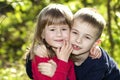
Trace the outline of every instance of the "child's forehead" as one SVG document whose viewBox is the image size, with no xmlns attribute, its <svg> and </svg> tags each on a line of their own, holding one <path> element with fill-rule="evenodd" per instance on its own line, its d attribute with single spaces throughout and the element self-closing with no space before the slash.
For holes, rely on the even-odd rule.
<svg viewBox="0 0 120 80">
<path fill-rule="evenodd" d="M 82 24 L 86 25 L 90 24 L 90 23 L 82 19 L 77 18 L 79 19 L 74 19 L 73 24 L 73 26 L 76 25 L 80 26 L 78 25 L 84 25 Z"/>
<path fill-rule="evenodd" d="M 89 22 L 79 19 L 80 20 L 77 19 L 75 20 L 74 21 L 74 22 L 72 26 L 72 28 L 85 29 L 85 28 L 90 29 L 98 30 L 99 29 L 95 26 L 97 25 L 92 24 Z"/>
<path fill-rule="evenodd" d="M 62 25 L 60 24 L 64 25 L 62 24 L 67 24 L 66 19 L 62 18 L 52 18 L 51 16 L 51 20 L 49 17 L 46 21 L 47 25 Z"/>
<path fill-rule="evenodd" d="M 55 27 L 53 28 L 58 27 L 69 27 L 69 25 L 67 24 L 49 24 L 51 25 L 47 25 L 47 27 Z"/>
<path fill-rule="evenodd" d="M 96 38 L 96 34 L 98 33 L 98 29 L 91 27 L 91 25 L 83 23 L 80 24 L 82 25 L 75 25 L 72 27 L 72 31 L 74 31 L 78 33 L 80 35 L 84 35 L 82 36 L 88 35 L 93 36 L 91 37 Z"/>
<path fill-rule="evenodd" d="M 69 25 L 67 22 L 65 18 L 60 18 L 62 17 L 58 18 L 54 18 L 50 19 L 47 20 L 47 24 L 45 25 L 50 26 L 60 26 Z"/>
<path fill-rule="evenodd" d="M 85 20 L 81 19 L 77 18 L 79 19 L 75 19 L 73 23 L 73 25 L 87 25 L 85 26 L 90 25 L 91 25 L 91 28 L 93 26 L 94 28 L 94 24 Z"/>
</svg>

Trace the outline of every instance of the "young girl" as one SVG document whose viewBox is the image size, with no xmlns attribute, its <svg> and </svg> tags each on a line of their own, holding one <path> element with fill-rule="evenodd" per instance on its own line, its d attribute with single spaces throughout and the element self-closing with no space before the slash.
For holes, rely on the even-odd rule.
<svg viewBox="0 0 120 80">
<path fill-rule="evenodd" d="M 33 44 L 30 50 L 30 57 L 32 60 L 32 67 L 33 79 L 36 80 L 65 80 L 67 79 L 72 80 L 76 80 L 75 77 L 74 69 L 74 65 L 72 61 L 70 60 L 68 60 L 70 54 L 72 50 L 72 47 L 68 40 L 69 40 L 71 25 L 72 18 L 73 16 L 71 11 L 65 6 L 58 4 L 51 4 L 53 5 L 49 5 L 43 9 L 40 13 L 38 17 L 37 25 L 36 26 L 36 30 L 35 32 Z M 52 63 L 57 66 L 55 73 L 50 76 L 46 76 L 44 75 L 47 69 L 48 68 L 41 69 L 43 70 L 38 71 L 38 64 L 43 62 L 47 63 L 48 62 Z M 37 50 L 36 50 L 39 46 L 43 46 L 46 51 L 44 54 L 48 55 L 45 57 L 35 55 L 34 52 L 35 54 Z M 63 58 L 63 55 L 69 56 L 67 58 Z M 52 59 L 55 62 L 57 63 L 55 64 L 50 60 Z M 42 54 L 44 53 L 40 53 L 40 55 Z"/>
</svg>

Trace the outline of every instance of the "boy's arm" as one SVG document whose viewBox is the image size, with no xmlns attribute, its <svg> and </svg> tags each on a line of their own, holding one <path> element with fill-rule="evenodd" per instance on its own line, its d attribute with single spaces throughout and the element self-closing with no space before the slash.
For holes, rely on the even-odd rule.
<svg viewBox="0 0 120 80">
<path fill-rule="evenodd" d="M 30 55 L 28 54 L 26 61 L 25 68 L 26 66 L 26 72 L 29 78 L 32 79 L 33 79 L 32 74 L 32 69 L 31 64 L 32 60 L 30 60 Z"/>
<path fill-rule="evenodd" d="M 36 55 L 42 58 L 47 57 L 48 57 L 48 52 L 46 47 L 44 46 L 46 45 L 38 45 L 34 47 L 34 51 L 35 55 Z"/>
</svg>

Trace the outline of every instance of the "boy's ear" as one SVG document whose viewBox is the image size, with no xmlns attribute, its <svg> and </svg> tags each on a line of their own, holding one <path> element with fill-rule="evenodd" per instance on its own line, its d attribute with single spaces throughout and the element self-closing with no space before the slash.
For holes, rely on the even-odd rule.
<svg viewBox="0 0 120 80">
<path fill-rule="evenodd" d="M 45 37 L 45 32 L 44 29 L 41 35 L 42 39 L 46 38 Z"/>
<path fill-rule="evenodd" d="M 96 46 L 100 44 L 101 43 L 101 39 L 100 39 L 96 40 L 96 42 L 94 44 L 94 46 Z"/>
</svg>

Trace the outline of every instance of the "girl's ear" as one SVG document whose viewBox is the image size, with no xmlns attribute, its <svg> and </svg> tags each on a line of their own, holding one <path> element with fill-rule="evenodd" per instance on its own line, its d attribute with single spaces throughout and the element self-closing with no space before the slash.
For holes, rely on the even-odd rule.
<svg viewBox="0 0 120 80">
<path fill-rule="evenodd" d="M 42 39 L 46 38 L 45 37 L 45 31 L 44 29 L 41 35 Z"/>
</svg>

